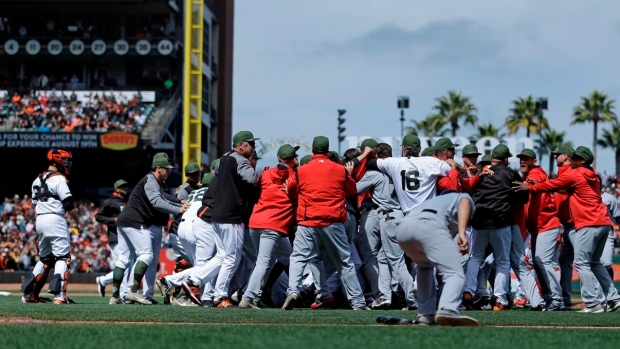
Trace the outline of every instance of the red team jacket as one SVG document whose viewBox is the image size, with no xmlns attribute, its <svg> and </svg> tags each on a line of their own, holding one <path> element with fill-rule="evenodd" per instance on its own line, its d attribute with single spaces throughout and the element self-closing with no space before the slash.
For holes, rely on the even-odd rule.
<svg viewBox="0 0 620 349">
<path fill-rule="evenodd" d="M 566 171 L 557 178 L 541 183 L 530 186 L 531 193 L 540 192 L 556 191 L 562 189 L 567 190 L 571 216 L 575 224 L 575 229 L 591 226 L 608 226 L 612 224 L 608 214 L 607 208 L 601 199 L 600 190 L 600 183 L 593 169 L 585 167 L 579 167 L 570 171 Z"/>
<path fill-rule="evenodd" d="M 296 204 L 297 190 L 297 181 L 294 169 L 279 165 L 267 170 L 262 173 L 260 184 L 260 195 L 258 201 L 255 205 L 249 223 L 249 227 L 253 229 L 270 229 L 287 235 L 294 222 L 293 212 Z M 282 190 L 285 183 L 288 188 L 288 193 Z"/>
<path fill-rule="evenodd" d="M 359 165 L 356 166 L 353 171 L 352 176 L 355 181 L 358 182 L 362 179 L 366 172 L 366 166 L 367 160 L 369 160 L 368 156 L 367 156 L 360 161 Z M 371 199 L 371 195 L 369 190 L 367 190 L 357 196 L 357 204 L 359 208 L 364 200 L 365 201 Z"/>
<path fill-rule="evenodd" d="M 525 204 L 525 214 L 526 218 L 525 222 L 527 229 L 530 234 L 537 234 L 540 232 L 544 232 L 561 226 L 560 220 L 556 217 L 557 209 L 554 202 L 553 193 L 547 192 L 534 192 L 530 191 L 530 198 L 527 204 Z M 538 183 L 546 182 L 548 178 L 546 172 L 540 167 L 535 167 L 528 173 L 527 177 Z M 533 184 L 532 182 L 528 181 L 528 183 Z"/>
<path fill-rule="evenodd" d="M 347 218 L 347 212 L 345 202 L 346 197 L 351 197 L 357 193 L 356 183 L 343 166 L 330 161 L 326 154 L 317 154 L 312 157 L 311 161 L 297 170 L 298 186 L 298 197 L 297 220 L 299 225 L 313 227 L 324 227 L 336 223 L 344 223 Z"/>
<path fill-rule="evenodd" d="M 557 215 L 561 223 L 561 224 L 565 225 L 570 224 L 570 225 L 574 224 L 570 211 L 569 202 L 568 198 L 569 198 L 568 192 L 565 190 L 560 190 L 555 193 L 554 198 L 555 205 L 557 209 Z M 572 170 L 571 166 L 566 165 L 558 168 L 558 177 L 565 175 Z"/>
</svg>

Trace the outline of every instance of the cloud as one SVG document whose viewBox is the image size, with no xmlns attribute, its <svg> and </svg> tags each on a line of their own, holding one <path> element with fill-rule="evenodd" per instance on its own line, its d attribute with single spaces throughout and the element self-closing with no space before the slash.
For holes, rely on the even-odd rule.
<svg viewBox="0 0 620 349">
<path fill-rule="evenodd" d="M 373 59 L 377 56 L 399 57 L 403 60 L 413 60 L 425 65 L 436 66 L 442 66 L 458 64 L 476 65 L 480 63 L 490 63 L 501 59 L 502 43 L 501 35 L 495 30 L 467 19 L 458 19 L 450 21 L 433 21 L 417 29 L 409 30 L 395 24 L 387 24 L 376 28 L 360 36 L 341 43 L 324 43 L 321 49 L 322 53 L 329 52 L 333 54 L 347 54 L 362 55 Z"/>
</svg>

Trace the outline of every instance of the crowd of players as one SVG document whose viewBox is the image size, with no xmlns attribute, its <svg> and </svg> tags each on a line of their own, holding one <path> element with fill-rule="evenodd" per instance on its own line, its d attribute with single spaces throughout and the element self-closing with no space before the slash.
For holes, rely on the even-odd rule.
<svg viewBox="0 0 620 349">
<path fill-rule="evenodd" d="M 119 94 L 115 96 L 114 92 L 100 95 L 94 94 L 79 100 L 74 92 L 69 93 L 52 90 L 48 93 L 30 90 L 30 92 L 21 94 L 17 92 L 0 96 L 0 131 L 62 132 L 106 132 L 114 130 L 129 132 L 139 132 L 146 123 L 148 115 L 143 113 L 143 104 L 139 95 L 135 95 L 131 99 Z"/>
<path fill-rule="evenodd" d="M 537 164 L 535 151 L 525 148 L 519 155 L 520 173 L 507 167 L 512 152 L 503 144 L 481 158 L 474 144 L 463 147 L 461 166 L 454 159 L 456 144 L 444 137 L 423 151 L 418 137 L 409 134 L 402 141 L 402 157 L 393 158 L 391 145 L 365 139 L 360 149 L 349 149 L 342 158 L 330 150 L 327 137 L 315 137 L 312 147 L 313 156 L 297 161 L 297 148 L 286 144 L 278 150 L 278 164 L 272 168 L 258 166 L 253 133 L 244 130 L 233 137 L 233 149 L 212 165 L 213 171 L 200 178 L 200 167 L 194 162 L 185 167 L 187 181 L 170 196 L 164 183 L 173 167 L 165 152 L 154 155 L 151 171 L 128 192 L 128 182 L 117 180 L 114 195 L 99 208 L 97 221 L 107 224 L 115 270 L 97 281 L 102 296 L 108 283 L 114 284 L 109 304 L 155 304 L 154 287 L 160 288 L 165 304 L 227 308 L 237 301 L 240 308 L 253 309 L 276 305 L 288 310 L 307 302 L 312 309 L 345 306 L 357 310 L 399 308 L 418 311 L 419 325 L 478 325 L 474 319 L 460 315 L 459 311 L 477 309 L 509 310 L 516 304 L 509 287 L 511 268 L 520 282 L 522 297 L 532 310 L 553 311 L 571 309 L 570 289 L 573 261 L 581 280 L 581 296 L 586 306 L 579 312 L 596 313 L 620 309 L 620 296 L 613 285 L 610 252 L 613 248 L 612 220 L 619 216 L 616 198 L 601 197 L 601 180 L 590 166 L 594 158 L 588 147 L 562 148 L 553 153 L 559 167 L 559 177 L 551 180 Z M 67 212 L 73 220 L 78 221 L 64 177 L 70 173 L 71 152 L 55 149 L 49 151 L 50 169 L 33 182 L 33 202 L 42 221 L 37 220 L 41 260 L 23 286 L 25 303 L 40 301 L 39 294 L 50 269 L 55 268 L 50 289 L 56 304 L 66 304 L 69 257 L 65 242 L 46 237 L 58 238 L 61 224 L 57 212 Z M 163 229 L 170 215 L 176 216 L 169 233 L 178 261 L 175 274 L 155 279 Z M 526 264 L 529 246 L 534 269 Z"/>
</svg>

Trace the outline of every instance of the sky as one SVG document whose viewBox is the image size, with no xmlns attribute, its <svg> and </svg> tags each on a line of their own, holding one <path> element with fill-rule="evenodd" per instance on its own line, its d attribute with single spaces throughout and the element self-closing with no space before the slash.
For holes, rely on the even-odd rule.
<svg viewBox="0 0 620 349">
<path fill-rule="evenodd" d="M 564 131 L 574 144 L 592 147 L 593 135 L 592 124 L 570 126 L 573 107 L 594 89 L 602 90 L 613 99 L 620 99 L 620 70 L 617 65 L 620 54 L 620 0 L 585 1 L 579 0 L 518 1 L 498 0 L 451 0 L 429 1 L 407 0 L 325 0 L 303 1 L 277 0 L 236 0 L 235 5 L 233 108 L 233 131 L 250 130 L 268 147 L 279 142 L 302 143 L 301 155 L 307 154 L 314 136 L 323 135 L 330 138 L 331 149 L 337 150 L 337 109 L 346 109 L 346 136 L 400 137 L 400 126 L 397 96 L 410 96 L 410 108 L 405 113 L 405 126 L 412 126 L 411 119 L 420 120 L 433 111 L 434 99 L 454 90 L 470 97 L 478 109 L 479 122 L 503 125 L 513 100 L 529 95 L 549 98 L 549 109 L 544 113 L 553 129 Z M 614 172 L 615 162 L 613 150 L 598 148 L 597 170 Z M 276 147 L 263 156 L 260 165 L 271 166 L 277 164 Z M 463 127 L 456 136 L 468 137 L 476 132 L 472 127 Z M 546 169 L 549 160 L 543 158 L 538 161 Z M 515 137 L 525 137 L 525 131 L 520 131 Z M 343 151 L 353 144 L 343 142 Z M 607 125 L 603 124 L 599 126 L 599 135 Z"/>
</svg>

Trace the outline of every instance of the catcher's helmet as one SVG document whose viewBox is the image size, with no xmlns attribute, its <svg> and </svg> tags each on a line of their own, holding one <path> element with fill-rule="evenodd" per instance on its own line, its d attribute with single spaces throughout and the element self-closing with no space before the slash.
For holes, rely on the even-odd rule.
<svg viewBox="0 0 620 349">
<path fill-rule="evenodd" d="M 58 169 L 58 171 L 65 175 L 69 175 L 70 173 L 72 162 L 72 153 L 68 150 L 56 148 L 51 148 L 47 153 L 47 158 L 49 162 L 54 164 Z"/>
</svg>

